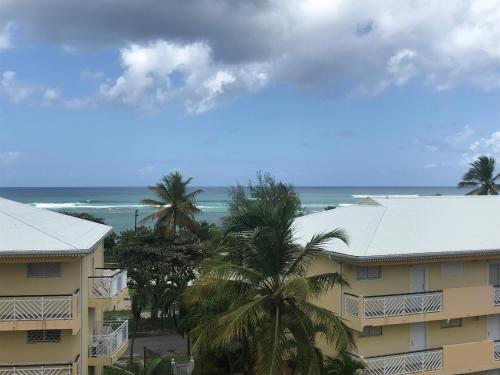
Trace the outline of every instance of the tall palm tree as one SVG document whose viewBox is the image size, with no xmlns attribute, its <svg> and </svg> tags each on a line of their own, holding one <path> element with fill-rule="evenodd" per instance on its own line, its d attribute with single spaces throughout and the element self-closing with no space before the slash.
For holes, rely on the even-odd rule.
<svg viewBox="0 0 500 375">
<path fill-rule="evenodd" d="M 160 199 L 146 199 L 142 200 L 143 204 L 158 207 L 158 210 L 144 218 L 142 222 L 149 220 L 156 220 L 155 229 L 166 236 L 175 236 L 179 228 L 193 230 L 198 227 L 194 215 L 199 211 L 194 202 L 195 198 L 202 190 L 196 190 L 188 193 L 187 188 L 193 178 L 184 179 L 179 172 L 173 172 L 167 176 L 163 176 L 161 182 L 148 188 Z"/>
<path fill-rule="evenodd" d="M 475 187 L 474 189 L 467 193 L 467 195 L 498 195 L 498 190 L 499 186 L 496 182 L 500 175 L 500 174 L 495 174 L 495 159 L 484 155 L 477 158 L 474 162 L 470 163 L 470 168 L 464 175 L 461 182 L 457 186 L 461 188 L 466 187 Z"/>
<path fill-rule="evenodd" d="M 198 280 L 186 291 L 186 300 L 194 304 L 226 297 L 230 301 L 228 309 L 201 323 L 194 329 L 194 349 L 201 353 L 224 351 L 236 342 L 246 342 L 252 347 L 254 368 L 252 373 L 259 375 L 278 375 L 286 373 L 288 366 L 295 367 L 303 374 L 320 375 L 322 367 L 322 355 L 316 346 L 316 338 L 320 337 L 340 350 L 353 347 L 354 343 L 350 330 L 336 314 L 310 302 L 343 281 L 339 273 L 327 273 L 310 276 L 307 271 L 314 259 L 322 253 L 324 244 L 335 239 L 348 243 L 346 234 L 339 229 L 313 236 L 303 247 L 295 242 L 293 222 L 299 205 L 276 205 L 266 201 L 257 201 L 252 205 L 248 205 L 225 220 L 225 237 L 223 243 L 224 250 L 235 249 L 241 252 L 243 261 L 239 264 L 219 260 L 206 264 Z M 293 366 L 289 362 L 298 355 L 302 359 Z"/>
</svg>

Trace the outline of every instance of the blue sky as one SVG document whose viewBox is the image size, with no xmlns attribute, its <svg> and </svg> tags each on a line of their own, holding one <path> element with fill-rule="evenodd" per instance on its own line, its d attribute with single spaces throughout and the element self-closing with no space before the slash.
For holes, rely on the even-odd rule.
<svg viewBox="0 0 500 375">
<path fill-rule="evenodd" d="M 321 8 L 309 1 L 256 1 L 251 10 L 205 0 L 192 7 L 182 5 L 175 18 L 196 19 L 199 29 L 168 21 L 172 13 L 154 9 L 140 13 L 129 28 L 126 21 L 130 10 L 136 11 L 140 3 L 126 0 L 119 9 L 115 2 L 105 2 L 103 13 L 116 20 L 116 25 L 96 17 L 93 1 L 81 2 L 56 28 L 52 21 L 66 5 L 56 0 L 42 10 L 6 0 L 0 7 L 0 186 L 135 186 L 153 183 L 163 174 L 176 170 L 193 177 L 196 185 L 225 185 L 248 181 L 259 170 L 269 171 L 279 178 L 300 185 L 320 186 L 385 185 L 455 185 L 474 156 L 484 153 L 500 156 L 499 118 L 500 58 L 494 37 L 500 33 L 484 2 L 459 2 L 439 11 L 451 16 L 436 27 L 436 15 L 427 8 L 437 2 L 385 2 L 382 12 L 374 3 L 338 2 L 334 5 L 320 0 Z M 218 18 L 235 20 L 233 25 L 209 24 Z M 392 10 L 394 19 L 386 20 L 383 11 Z M 398 12 L 413 14 L 415 19 L 398 17 Z M 275 30 L 276 21 L 290 26 Z M 249 12 L 244 22 L 235 22 Z"/>
</svg>

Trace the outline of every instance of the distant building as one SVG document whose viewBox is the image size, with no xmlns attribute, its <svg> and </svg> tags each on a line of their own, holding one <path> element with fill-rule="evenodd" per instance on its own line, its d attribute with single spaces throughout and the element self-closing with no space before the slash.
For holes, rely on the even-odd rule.
<svg viewBox="0 0 500 375">
<path fill-rule="evenodd" d="M 365 359 L 369 367 L 368 374 L 384 375 L 417 373 L 438 375 L 474 373 L 497 374 L 500 368 L 500 196 L 458 197 L 401 197 L 367 197 L 358 204 L 301 217 L 296 220 L 297 236 L 304 244 L 315 233 L 341 228 L 347 231 L 351 241 L 349 247 L 336 240 L 327 245 L 329 251 L 312 265 L 311 273 L 341 272 L 349 285 L 336 288 L 315 303 L 335 312 L 347 321 L 354 331 L 357 345 L 357 354 Z M 320 347 L 328 354 L 334 354 L 332 348 L 323 342 Z"/>
<path fill-rule="evenodd" d="M 103 239 L 112 231 L 110 227 L 0 198 L 0 374 L 43 375 L 71 375 L 102 374 L 102 365 L 110 365 L 126 350 L 128 341 L 128 326 L 126 321 L 103 322 L 103 309 L 110 308 L 128 293 L 126 271 L 103 268 Z"/>
</svg>

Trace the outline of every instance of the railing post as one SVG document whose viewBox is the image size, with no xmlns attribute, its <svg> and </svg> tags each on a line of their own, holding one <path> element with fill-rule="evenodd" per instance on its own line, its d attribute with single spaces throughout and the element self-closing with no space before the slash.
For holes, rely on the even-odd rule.
<svg viewBox="0 0 500 375">
<path fill-rule="evenodd" d="M 171 363 L 171 374 L 175 374 L 175 362 L 174 358 L 172 358 Z"/>
<path fill-rule="evenodd" d="M 16 298 L 14 296 L 13 301 L 13 314 L 14 320 L 17 320 L 16 302 Z"/>
<path fill-rule="evenodd" d="M 44 298 L 42 295 L 41 300 L 41 320 L 44 320 Z"/>
</svg>

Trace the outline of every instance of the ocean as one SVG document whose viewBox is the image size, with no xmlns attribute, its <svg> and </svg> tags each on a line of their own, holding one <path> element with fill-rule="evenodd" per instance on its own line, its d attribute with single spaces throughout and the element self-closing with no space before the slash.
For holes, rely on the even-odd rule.
<svg viewBox="0 0 500 375">
<path fill-rule="evenodd" d="M 138 218 L 139 226 L 142 219 L 153 211 L 153 208 L 141 204 L 141 199 L 154 197 L 146 187 L 65 187 L 43 188 L 0 188 L 0 197 L 14 200 L 32 205 L 37 207 L 61 211 L 85 212 L 104 219 L 107 224 L 113 226 L 116 232 L 134 228 L 134 221 L 135 211 L 138 210 Z M 327 206 L 355 203 L 361 196 L 373 195 L 463 195 L 465 191 L 452 187 L 296 187 L 302 203 L 304 213 L 311 213 L 323 210 Z M 227 214 L 228 204 L 228 187 L 196 187 L 203 190 L 196 202 L 201 211 L 198 219 L 218 223 L 223 216 Z"/>
</svg>

